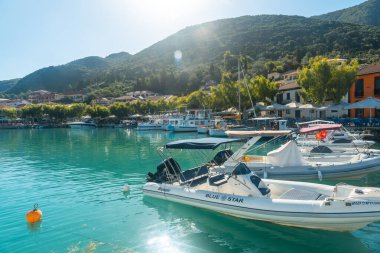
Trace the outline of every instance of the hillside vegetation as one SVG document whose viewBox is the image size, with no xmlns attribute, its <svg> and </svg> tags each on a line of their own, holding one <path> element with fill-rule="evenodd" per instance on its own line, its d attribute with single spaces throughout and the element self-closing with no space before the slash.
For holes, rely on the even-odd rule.
<svg viewBox="0 0 380 253">
<path fill-rule="evenodd" d="M 341 22 L 358 24 L 367 25 L 380 26 L 380 0 L 368 0 L 362 4 L 341 10 L 317 16 L 313 16 L 316 18 L 329 21 L 337 21 Z"/>
<path fill-rule="evenodd" d="M 221 81 L 221 73 L 226 70 L 235 73 L 237 68 L 237 55 L 243 55 L 245 59 L 244 69 L 249 77 L 258 74 L 266 74 L 271 71 L 284 71 L 299 67 L 303 63 L 307 63 L 309 58 L 318 55 L 330 57 L 358 58 L 360 63 L 379 61 L 380 49 L 380 28 L 375 27 L 321 20 L 296 16 L 272 15 L 258 15 L 219 20 L 189 27 L 178 32 L 142 51 L 132 56 L 127 53 L 122 53 L 111 55 L 105 58 L 95 57 L 88 57 L 60 66 L 41 69 L 21 79 L 8 93 L 18 93 L 30 90 L 43 89 L 60 92 L 84 90 L 93 95 L 114 96 L 123 95 L 125 91 L 146 89 L 166 94 L 187 94 L 197 89 L 203 84 L 212 80 L 217 82 Z M 174 57 L 175 50 L 180 50 L 183 57 L 177 61 Z M 225 58 L 227 50 L 230 57 Z M 236 79 L 236 72 L 232 77 Z"/>
</svg>

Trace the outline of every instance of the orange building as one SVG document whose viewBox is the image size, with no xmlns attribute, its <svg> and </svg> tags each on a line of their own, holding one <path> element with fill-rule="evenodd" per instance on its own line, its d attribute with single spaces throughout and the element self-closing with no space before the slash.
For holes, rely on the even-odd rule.
<svg viewBox="0 0 380 253">
<path fill-rule="evenodd" d="M 372 65 L 367 66 L 359 70 L 356 81 L 351 87 L 349 93 L 349 102 L 354 103 L 360 101 L 369 97 L 374 97 L 380 99 L 380 61 L 379 63 Z M 371 110 L 371 116 L 372 118 L 376 117 L 380 117 L 380 109 L 350 109 L 349 114 L 351 118 L 370 118 L 370 110 Z"/>
</svg>

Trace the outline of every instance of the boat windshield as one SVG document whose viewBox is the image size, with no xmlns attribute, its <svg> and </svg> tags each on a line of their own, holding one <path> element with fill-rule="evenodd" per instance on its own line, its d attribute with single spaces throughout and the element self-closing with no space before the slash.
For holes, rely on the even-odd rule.
<svg viewBox="0 0 380 253">
<path fill-rule="evenodd" d="M 240 163 L 234 170 L 232 173 L 232 175 L 246 175 L 251 173 L 250 169 L 243 163 Z"/>
</svg>

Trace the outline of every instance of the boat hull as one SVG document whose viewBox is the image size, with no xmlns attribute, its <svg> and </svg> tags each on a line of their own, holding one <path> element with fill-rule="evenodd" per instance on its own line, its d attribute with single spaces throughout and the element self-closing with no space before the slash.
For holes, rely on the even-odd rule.
<svg viewBox="0 0 380 253">
<path fill-rule="evenodd" d="M 138 125 L 136 129 L 138 131 L 143 131 L 158 130 L 162 130 L 162 125 Z"/>
<path fill-rule="evenodd" d="M 96 125 L 94 124 L 68 124 L 69 127 L 73 129 L 84 129 L 89 128 L 93 129 L 91 128 L 96 128 Z"/>
<path fill-rule="evenodd" d="M 207 134 L 209 131 L 207 127 L 197 127 L 197 130 L 198 134 Z"/>
<path fill-rule="evenodd" d="M 228 137 L 226 133 L 226 130 L 222 129 L 209 129 L 209 136 L 216 137 Z"/>
<path fill-rule="evenodd" d="M 324 206 L 324 200 L 307 201 L 301 202 L 297 200 L 273 200 L 269 198 L 258 198 L 235 195 L 176 187 L 169 185 L 163 185 L 152 183 L 147 183 L 144 187 L 144 194 L 153 197 L 206 209 L 241 218 L 265 221 L 283 225 L 307 228 L 328 230 L 335 231 L 350 231 L 358 229 L 365 226 L 370 223 L 380 219 L 380 203 L 376 201 L 379 205 L 370 207 L 370 211 L 364 211 L 363 206 L 352 206 L 351 209 L 346 206 Z"/>
<path fill-rule="evenodd" d="M 172 125 L 168 125 L 166 128 L 166 130 L 174 132 L 197 132 L 197 127 L 195 126 L 185 126 L 187 125 L 182 126 Z"/>
<path fill-rule="evenodd" d="M 264 178 L 288 180 L 321 180 L 319 181 L 330 179 L 330 180 L 339 179 L 358 179 L 370 173 L 375 172 L 380 170 L 380 157 L 376 157 L 374 158 L 353 163 L 348 162 L 345 164 L 333 164 L 326 166 L 292 166 L 286 167 L 272 166 L 269 164 L 260 164 L 253 162 L 246 162 L 246 164 L 250 170 L 259 176 Z"/>
</svg>

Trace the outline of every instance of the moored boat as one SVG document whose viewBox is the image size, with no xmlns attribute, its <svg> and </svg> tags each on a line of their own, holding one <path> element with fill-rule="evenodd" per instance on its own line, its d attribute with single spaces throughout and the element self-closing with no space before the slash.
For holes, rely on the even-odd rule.
<svg viewBox="0 0 380 253">
<path fill-rule="evenodd" d="M 86 128 L 95 128 L 97 127 L 97 123 L 96 125 L 95 121 L 91 120 L 85 120 L 87 121 L 82 121 L 70 122 L 66 124 L 71 128 L 77 129 Z"/>
<path fill-rule="evenodd" d="M 247 219 L 260 220 L 290 226 L 338 231 L 351 231 L 365 226 L 370 223 L 380 220 L 380 189 L 371 187 L 359 187 L 342 184 L 331 186 L 319 184 L 266 179 L 262 179 L 248 169 L 244 163 L 237 164 L 231 172 L 216 172 L 217 170 L 222 171 L 223 167 L 220 162 L 231 154 L 228 149 L 219 151 L 212 161 L 188 170 L 182 170 L 179 164 L 174 159 L 169 157 L 165 159 L 157 167 L 156 173 L 148 173 L 147 182 L 143 189 L 145 195 L 207 209 L 225 214 Z M 235 139 L 205 138 L 203 139 L 178 141 L 166 144 L 166 148 L 189 149 L 215 149 L 220 145 L 236 141 Z"/>
<path fill-rule="evenodd" d="M 198 126 L 197 129 L 197 133 L 200 134 L 208 134 L 209 130 L 207 126 L 200 125 L 202 126 Z"/>
<path fill-rule="evenodd" d="M 321 155 L 316 154 L 312 156 L 308 155 L 302 154 L 299 148 L 293 140 L 290 140 L 276 149 L 269 152 L 265 155 L 259 155 L 257 154 L 261 147 L 270 145 L 270 143 L 278 140 L 278 138 L 265 143 L 260 146 L 254 146 L 260 138 L 259 131 L 254 131 L 257 136 L 250 139 L 225 162 L 224 166 L 232 170 L 236 164 L 243 162 L 256 174 L 265 178 L 295 180 L 306 180 L 345 179 L 358 179 L 372 172 L 380 170 L 380 156 L 375 153 L 366 153 L 358 152 L 351 154 L 333 154 L 333 153 Z M 282 134 L 287 135 L 285 131 L 263 131 L 265 136 L 270 132 L 285 132 Z M 233 136 L 237 137 L 237 133 Z"/>
</svg>

